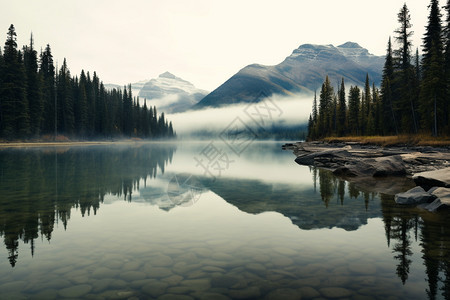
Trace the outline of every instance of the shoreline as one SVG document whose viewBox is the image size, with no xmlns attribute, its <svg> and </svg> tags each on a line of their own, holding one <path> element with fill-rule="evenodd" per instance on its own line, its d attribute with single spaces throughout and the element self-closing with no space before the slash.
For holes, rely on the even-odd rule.
<svg viewBox="0 0 450 300">
<path fill-rule="evenodd" d="M 35 148 L 44 147 L 72 147 L 89 146 L 112 145 L 118 145 L 137 144 L 156 143 L 160 143 L 175 142 L 172 140 L 166 140 L 168 141 L 160 140 L 139 140 L 130 139 L 126 140 L 102 141 L 44 141 L 22 142 L 0 142 L 0 149 L 15 148 L 30 148 L 37 147 Z"/>
<path fill-rule="evenodd" d="M 391 146 L 387 147 L 354 143 L 302 142 L 283 144 L 282 149 L 292 151 L 296 157 L 294 161 L 300 165 L 311 166 L 328 170 L 339 178 L 362 186 L 369 191 L 394 195 L 402 193 L 416 185 L 423 186 L 427 189 L 431 188 L 428 182 L 444 178 L 441 186 L 446 187 L 450 174 L 450 148 L 446 147 L 415 146 L 411 147 L 405 146 Z M 440 170 L 438 177 L 424 178 L 420 175 L 427 173 L 433 173 Z"/>
<path fill-rule="evenodd" d="M 419 172 L 436 170 L 450 167 L 450 147 L 446 146 L 386 146 L 367 144 L 356 142 L 298 142 L 285 144 L 281 147 L 285 150 L 291 150 L 296 157 L 296 162 L 300 164 L 309 165 L 313 165 L 326 168 L 333 170 L 340 165 L 344 165 L 353 159 L 358 160 L 355 162 L 361 162 L 367 159 L 373 159 L 385 157 L 399 156 L 405 166 L 406 171 L 405 175 L 412 175 Z"/>
</svg>

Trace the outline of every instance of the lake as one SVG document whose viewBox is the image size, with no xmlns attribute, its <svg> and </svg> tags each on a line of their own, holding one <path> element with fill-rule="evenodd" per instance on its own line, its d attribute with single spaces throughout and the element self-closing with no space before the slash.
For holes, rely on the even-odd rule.
<svg viewBox="0 0 450 300">
<path fill-rule="evenodd" d="M 396 205 L 392 195 L 382 193 L 388 191 L 341 180 L 328 171 L 297 165 L 291 152 L 281 150 L 282 142 L 259 142 L 231 145 L 221 140 L 192 143 L 137 143 L 126 145 L 13 149 L 0 149 L 0 235 L 3 241 L 0 251 L 0 299 L 330 299 L 450 299 L 450 216 L 448 212 L 430 213 L 418 209 Z M 401 180 L 401 185 L 412 185 L 409 181 Z"/>
</svg>

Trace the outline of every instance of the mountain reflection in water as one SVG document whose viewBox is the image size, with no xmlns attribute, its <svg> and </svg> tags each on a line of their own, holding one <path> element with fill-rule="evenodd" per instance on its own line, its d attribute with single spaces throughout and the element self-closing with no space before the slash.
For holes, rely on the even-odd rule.
<svg viewBox="0 0 450 300">
<path fill-rule="evenodd" d="M 448 212 L 431 213 L 415 208 L 396 205 L 392 195 L 380 192 L 380 187 L 369 191 L 370 186 L 361 183 L 344 181 L 326 170 L 297 166 L 293 161 L 294 156 L 287 156 L 279 150 L 280 145 L 275 143 L 256 147 L 237 161 L 235 174 L 231 171 L 213 181 L 200 171 L 193 168 L 180 167 L 194 156 L 196 150 L 183 146 L 179 150 L 175 144 L 160 143 L 123 146 L 103 146 L 72 148 L 48 148 L 0 151 L 0 235 L 3 239 L 9 263 L 12 267 L 20 264 L 19 243 L 28 244 L 32 255 L 37 251 L 35 245 L 39 238 L 50 241 L 58 223 L 66 229 L 70 226 L 71 213 L 77 210 L 84 216 L 100 214 L 105 198 L 154 205 L 169 213 L 179 206 L 188 206 L 204 200 L 186 198 L 184 192 L 189 193 L 189 187 L 175 198 L 167 192 L 171 182 L 191 176 L 202 189 L 194 191 L 200 199 L 203 194 L 212 192 L 243 213 L 257 215 L 269 212 L 276 212 L 289 219 L 298 231 L 306 231 L 340 229 L 349 232 L 356 232 L 373 220 L 380 220 L 384 226 L 385 246 L 389 248 L 396 265 L 391 268 L 403 286 L 410 280 L 413 264 L 423 264 L 424 274 L 415 275 L 426 279 L 427 287 L 424 292 L 430 300 L 439 297 L 450 298 L 450 216 Z M 240 176 L 239 168 L 247 168 L 244 173 L 253 168 L 263 168 L 267 161 L 267 174 L 262 175 L 261 170 Z M 269 172 L 279 179 L 266 179 Z M 291 173 L 280 176 L 288 167 Z M 398 184 L 410 185 L 401 178 Z M 333 247 L 331 238 L 329 247 Z"/>
</svg>

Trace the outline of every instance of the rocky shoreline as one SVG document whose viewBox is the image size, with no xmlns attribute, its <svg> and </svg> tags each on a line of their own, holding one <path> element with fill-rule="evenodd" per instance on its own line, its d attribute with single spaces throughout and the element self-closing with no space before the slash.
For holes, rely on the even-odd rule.
<svg viewBox="0 0 450 300">
<path fill-rule="evenodd" d="M 291 150 L 296 156 L 295 161 L 301 165 L 313 166 L 330 170 L 333 174 L 344 179 L 364 186 L 367 190 L 394 195 L 397 203 L 423 206 L 426 210 L 434 211 L 443 206 L 450 206 L 450 148 L 446 147 L 437 148 L 433 147 L 383 147 L 353 143 L 298 142 L 283 145 L 283 150 Z M 407 196 L 408 200 L 403 200 L 405 192 L 409 193 Z M 410 189 L 416 185 L 422 189 Z M 424 193 L 428 193 L 430 197 L 425 197 Z"/>
</svg>

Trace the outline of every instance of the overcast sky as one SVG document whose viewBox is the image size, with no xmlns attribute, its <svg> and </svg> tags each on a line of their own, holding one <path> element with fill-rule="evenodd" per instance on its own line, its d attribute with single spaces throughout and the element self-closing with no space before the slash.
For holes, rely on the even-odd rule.
<svg viewBox="0 0 450 300">
<path fill-rule="evenodd" d="M 18 36 L 18 43 L 20 47 L 28 43 L 32 31 L 37 49 L 50 44 L 55 59 L 61 64 L 64 56 L 73 75 L 80 73 L 81 69 L 97 73 L 104 83 L 125 84 L 156 77 L 167 70 L 191 82 L 199 88 L 213 90 L 246 65 L 253 63 L 269 65 L 278 64 L 296 48 L 304 43 L 339 45 L 348 41 L 357 42 L 375 55 L 384 55 L 388 38 L 398 26 L 397 15 L 405 0 L 275 0 L 271 1 L 257 0 L 129 0 L 125 1 L 107 0 L 0 0 L 0 44 L 3 48 L 9 26 L 14 23 Z M 414 47 L 420 47 L 427 19 L 429 0 L 406 1 L 410 11 L 414 34 Z"/>
</svg>

